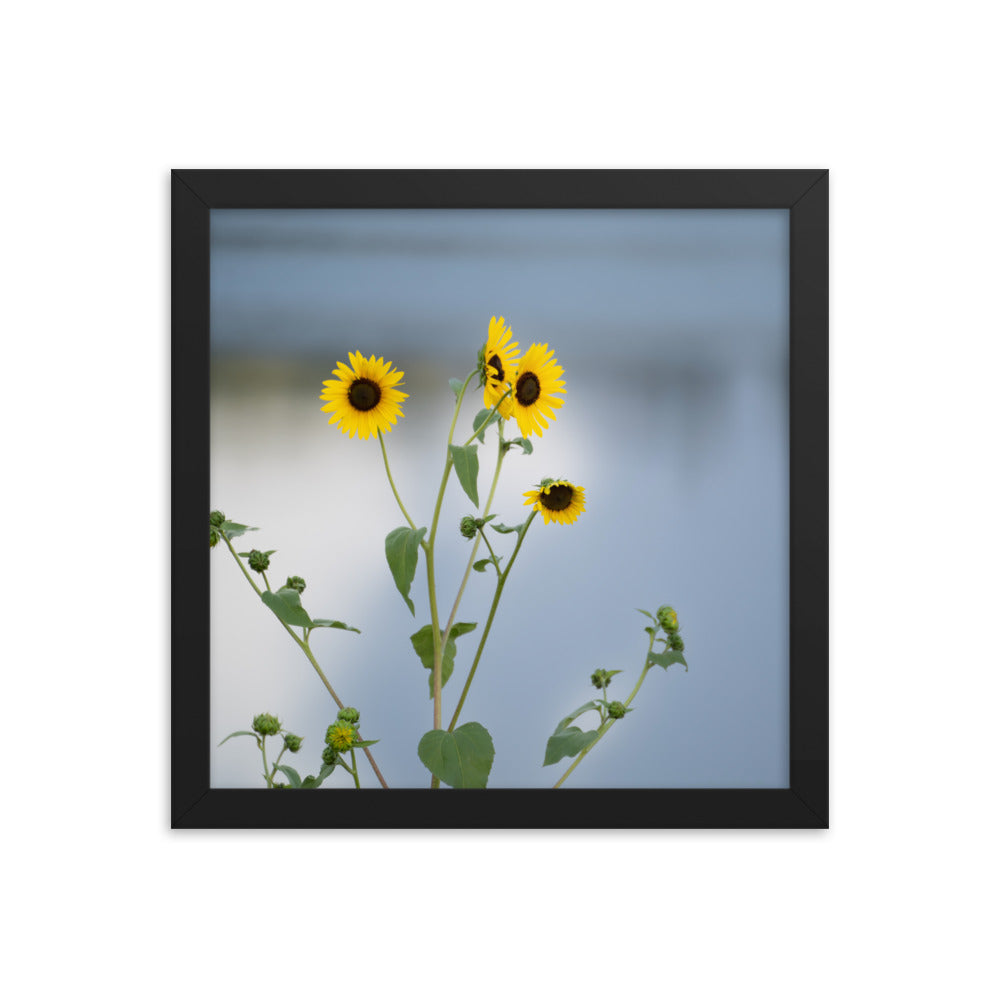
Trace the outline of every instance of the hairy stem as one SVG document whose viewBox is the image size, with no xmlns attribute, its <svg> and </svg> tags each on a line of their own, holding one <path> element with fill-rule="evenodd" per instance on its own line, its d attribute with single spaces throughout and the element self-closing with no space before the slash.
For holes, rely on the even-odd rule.
<svg viewBox="0 0 1000 1000">
<path fill-rule="evenodd" d="M 448 732 L 452 732 L 456 725 L 473 680 L 494 619 L 503 589 L 531 523 L 537 511 L 532 510 L 523 528 L 519 533 L 518 541 L 510 557 L 508 565 L 504 571 L 498 578 L 494 596 L 486 623 L 468 676 L 458 703 L 448 728 Z"/>
<path fill-rule="evenodd" d="M 434 546 L 445 489 L 453 463 L 450 449 L 458 416 L 467 387 L 476 373 L 474 369 L 466 378 L 457 396 L 447 440 L 446 459 L 425 549 L 432 634 L 433 660 L 432 688 L 433 692 L 433 729 L 441 729 L 442 650 L 443 644 L 437 605 L 434 565 Z"/>
<path fill-rule="evenodd" d="M 553 788 L 559 788 L 571 773 L 611 728 L 617 720 L 610 718 L 603 722 L 603 711 L 601 711 L 602 723 L 598 731 L 598 735 L 592 743 L 579 753 L 566 771 L 555 784 Z M 646 676 L 652 665 L 649 660 L 649 656 L 652 652 L 653 644 L 655 637 L 655 629 L 650 638 L 644 665 L 637 682 L 629 696 L 623 704 L 627 708 L 638 692 Z"/>
<path fill-rule="evenodd" d="M 391 473 L 384 440 L 381 430 L 377 431 L 387 477 L 394 496 L 400 509 L 412 530 L 416 530 L 415 524 L 406 509 L 400 497 Z"/>
<path fill-rule="evenodd" d="M 329 693 L 339 708 L 343 709 L 344 705 L 329 682 L 306 641 L 298 637 L 292 629 L 284 622 L 278 619 L 281 625 L 306 656 Z M 218 532 L 223 539 L 247 580 L 258 596 L 262 598 L 262 592 L 250 575 L 242 561 L 223 531 Z M 367 747 L 363 749 L 372 769 L 383 788 L 389 788 Z"/>
</svg>

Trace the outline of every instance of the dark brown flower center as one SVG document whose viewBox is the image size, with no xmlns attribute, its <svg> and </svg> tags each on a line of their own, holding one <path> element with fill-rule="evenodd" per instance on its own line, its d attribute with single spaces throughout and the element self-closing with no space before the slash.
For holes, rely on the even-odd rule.
<svg viewBox="0 0 1000 1000">
<path fill-rule="evenodd" d="M 515 391 L 516 398 L 521 405 L 529 406 L 537 400 L 540 394 L 540 384 L 537 376 L 531 372 L 526 372 L 517 379 Z"/>
<path fill-rule="evenodd" d="M 348 399 L 354 409 L 361 411 L 367 411 L 373 409 L 378 403 L 381 397 L 381 390 L 378 385 L 369 379 L 363 377 L 355 380 L 351 385 L 348 391 Z"/>
<path fill-rule="evenodd" d="M 543 506 L 552 511 L 560 511 L 566 509 L 572 502 L 574 494 L 573 488 L 566 485 L 559 484 L 551 487 L 547 493 L 541 492 L 539 499 Z"/>
<path fill-rule="evenodd" d="M 488 364 L 494 368 L 496 372 L 495 378 L 503 382 L 505 376 L 500 357 L 496 353 L 489 359 Z"/>
</svg>

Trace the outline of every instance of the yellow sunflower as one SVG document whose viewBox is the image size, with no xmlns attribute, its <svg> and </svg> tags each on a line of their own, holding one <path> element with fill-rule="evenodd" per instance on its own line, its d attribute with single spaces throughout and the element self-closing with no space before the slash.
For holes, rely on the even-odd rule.
<svg viewBox="0 0 1000 1000">
<path fill-rule="evenodd" d="M 324 389 L 320 396 L 326 403 L 321 410 L 331 413 L 329 424 L 340 423 L 340 429 L 352 437 L 356 434 L 364 440 L 380 431 L 388 433 L 397 419 L 403 415 L 398 404 L 409 395 L 398 390 L 396 386 L 402 384 L 403 372 L 392 370 L 391 363 L 373 355 L 367 359 L 359 352 L 349 354 L 350 366 L 338 361 L 338 368 L 331 373 L 337 378 L 324 381 Z"/>
<path fill-rule="evenodd" d="M 517 364 L 517 342 L 510 342 L 512 331 L 509 327 L 505 327 L 504 317 L 493 316 L 490 321 L 487 341 L 483 349 L 484 407 L 492 409 L 508 390 L 512 374 Z M 500 403 L 499 412 L 504 419 L 508 419 L 512 413 L 511 397 L 509 396 Z"/>
<path fill-rule="evenodd" d="M 543 480 L 539 487 L 523 494 L 526 498 L 525 503 L 541 513 L 545 523 L 554 522 L 564 524 L 572 524 L 585 509 L 585 494 L 584 489 L 560 478 L 559 480 Z"/>
<path fill-rule="evenodd" d="M 565 401 L 554 393 L 565 393 L 565 382 L 559 379 L 564 370 L 557 362 L 547 344 L 532 344 L 519 362 L 513 376 L 513 392 L 511 396 L 512 411 L 523 437 L 537 432 L 539 436 L 548 425 L 546 418 L 555 420 L 554 409 L 562 406 Z"/>
</svg>

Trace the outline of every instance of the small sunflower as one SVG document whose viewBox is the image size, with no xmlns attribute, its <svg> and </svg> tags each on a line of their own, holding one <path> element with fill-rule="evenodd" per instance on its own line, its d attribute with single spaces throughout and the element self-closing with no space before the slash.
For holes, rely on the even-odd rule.
<svg viewBox="0 0 1000 1000">
<path fill-rule="evenodd" d="M 340 429 L 352 437 L 356 434 L 364 440 L 380 431 L 388 433 L 397 419 L 403 415 L 398 404 L 409 395 L 398 390 L 396 386 L 402 384 L 403 372 L 392 370 L 391 363 L 373 355 L 367 359 L 359 352 L 349 354 L 350 366 L 338 361 L 338 368 L 331 373 L 337 378 L 324 381 L 324 389 L 319 398 L 327 402 L 321 410 L 332 413 L 329 424 L 340 423 Z"/>
<path fill-rule="evenodd" d="M 584 489 L 560 478 L 559 480 L 543 480 L 539 487 L 523 494 L 527 499 L 525 503 L 541 513 L 545 523 L 554 522 L 564 524 L 572 524 L 585 509 L 585 494 Z"/>
<path fill-rule="evenodd" d="M 483 349 L 482 376 L 484 387 L 484 407 L 492 409 L 508 390 L 513 372 L 517 364 L 517 342 L 509 342 L 512 332 L 510 327 L 505 327 L 504 317 L 493 316 L 490 321 L 487 341 Z M 507 396 L 500 404 L 499 411 L 503 419 L 508 419 L 512 413 L 511 397 Z"/>
<path fill-rule="evenodd" d="M 526 437 L 536 432 L 540 435 L 548 425 L 546 418 L 554 420 L 554 409 L 562 406 L 565 401 L 554 393 L 565 393 L 565 382 L 559 378 L 565 371 L 557 362 L 547 344 L 532 344 L 519 362 L 512 377 L 513 394 L 509 397 L 521 434 Z"/>
</svg>

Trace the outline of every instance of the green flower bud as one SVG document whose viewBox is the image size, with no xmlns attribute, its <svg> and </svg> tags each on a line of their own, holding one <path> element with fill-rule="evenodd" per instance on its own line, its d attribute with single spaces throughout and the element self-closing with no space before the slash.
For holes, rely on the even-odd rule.
<svg viewBox="0 0 1000 1000">
<path fill-rule="evenodd" d="M 470 540 L 476 536 L 478 529 L 477 519 L 467 515 L 462 518 L 460 524 L 460 531 L 463 537 Z"/>
<path fill-rule="evenodd" d="M 275 735 L 281 730 L 281 725 L 279 721 L 275 716 L 265 713 L 253 717 L 252 729 L 263 736 Z"/>
<path fill-rule="evenodd" d="M 214 528 L 222 527 L 226 520 L 226 515 L 218 510 L 210 512 L 210 526 Z"/>
<path fill-rule="evenodd" d="M 488 374 L 486 369 L 485 348 L 485 343 L 480 348 L 477 355 L 477 368 L 479 376 L 479 384 L 481 388 L 486 385 L 488 380 Z"/>
<path fill-rule="evenodd" d="M 345 707 L 339 711 L 337 717 L 338 721 L 343 721 L 353 725 L 357 724 L 360 718 L 360 713 L 356 708 L 350 707 Z"/>
<path fill-rule="evenodd" d="M 595 688 L 600 690 L 607 688 L 611 681 L 611 676 L 605 669 L 597 669 L 591 676 L 591 682 Z"/>
<path fill-rule="evenodd" d="M 273 789 L 284 789 L 290 787 L 285 783 L 275 782 L 272 786 Z"/>
<path fill-rule="evenodd" d="M 296 590 L 300 595 L 306 587 L 304 579 L 298 576 L 292 576 L 287 578 L 285 587 Z"/>
<path fill-rule="evenodd" d="M 296 753 L 300 750 L 302 742 L 302 737 L 289 733 L 284 733 L 284 743 L 286 748 L 292 753 Z"/>
<path fill-rule="evenodd" d="M 670 649 L 675 651 L 682 652 L 686 648 L 683 640 L 679 633 L 672 633 L 670 637 Z"/>
<path fill-rule="evenodd" d="M 322 756 L 323 763 L 332 766 L 336 764 L 339 756 L 338 752 L 330 745 L 323 747 Z"/>
<path fill-rule="evenodd" d="M 657 618 L 659 623 L 664 630 L 668 632 L 673 632 L 677 631 L 679 627 L 677 614 L 673 608 L 668 606 L 661 606 L 657 611 Z"/>
<path fill-rule="evenodd" d="M 213 527 L 210 531 L 210 548 L 214 548 L 217 544 L 219 540 L 219 535 Z"/>
<path fill-rule="evenodd" d="M 626 713 L 626 709 L 623 703 L 617 701 L 609 703 L 608 708 L 609 716 L 613 719 L 622 719 Z"/>
<path fill-rule="evenodd" d="M 328 727 L 325 740 L 328 746 L 339 752 L 343 752 L 349 750 L 355 741 L 357 736 L 354 726 L 344 721 L 339 721 Z"/>
<path fill-rule="evenodd" d="M 248 559 L 250 568 L 256 572 L 262 573 L 269 568 L 269 556 L 261 551 L 254 549 L 250 551 Z"/>
</svg>

